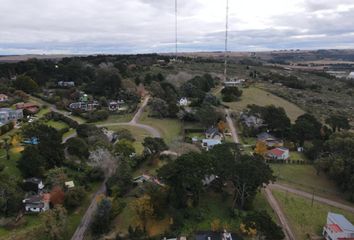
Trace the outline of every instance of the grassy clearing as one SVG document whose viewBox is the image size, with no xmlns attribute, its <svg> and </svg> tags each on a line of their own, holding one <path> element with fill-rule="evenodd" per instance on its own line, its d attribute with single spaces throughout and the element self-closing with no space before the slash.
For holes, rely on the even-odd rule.
<svg viewBox="0 0 354 240">
<path fill-rule="evenodd" d="M 58 130 L 61 130 L 65 128 L 69 128 L 69 125 L 62 121 L 61 121 L 49 120 L 51 121 L 47 121 L 45 124 Z"/>
<path fill-rule="evenodd" d="M 266 91 L 256 87 L 243 88 L 243 93 L 240 101 L 236 102 L 227 103 L 223 103 L 228 106 L 233 110 L 239 112 L 246 108 L 250 104 L 255 104 L 260 106 L 273 105 L 284 108 L 286 112 L 290 119 L 294 122 L 297 117 L 305 113 L 304 111 L 294 104 L 284 99 L 274 95 Z"/>
<path fill-rule="evenodd" d="M 108 129 L 113 131 L 117 131 L 122 129 L 126 129 L 130 131 L 135 139 L 135 141 L 133 144 L 137 153 L 139 154 L 142 153 L 143 149 L 142 142 L 143 142 L 145 137 L 147 137 L 151 136 L 151 134 L 145 130 L 137 127 L 129 126 L 112 126 L 108 127 Z"/>
<path fill-rule="evenodd" d="M 6 158 L 6 153 L 4 149 L 1 149 L 0 152 L 0 164 L 3 164 L 5 167 L 4 172 L 5 172 L 11 176 L 21 177 L 19 176 L 21 175 L 19 170 L 17 167 L 17 161 L 20 159 L 21 155 L 21 151 L 24 149 L 20 146 L 18 146 L 10 149 L 10 158 L 8 161 Z"/>
<path fill-rule="evenodd" d="M 131 114 L 118 114 L 110 115 L 108 119 L 104 121 L 96 122 L 95 123 L 96 125 L 107 124 L 114 123 L 118 123 L 129 122 L 133 118 L 133 114 L 129 113 Z"/>
<path fill-rule="evenodd" d="M 162 136 L 167 144 L 169 144 L 178 139 L 182 132 L 182 123 L 177 119 L 162 119 L 152 118 L 148 117 L 148 113 L 146 111 L 142 116 L 140 122 L 143 124 L 149 125 L 157 129 L 162 135 Z"/>
<path fill-rule="evenodd" d="M 314 190 L 316 195 L 324 196 L 337 201 L 343 202 L 348 204 L 344 199 L 339 196 L 344 196 L 340 192 L 336 186 L 333 181 L 329 180 L 323 173 L 317 176 L 315 168 L 311 165 L 284 164 L 271 164 L 271 167 L 273 170 L 278 182 L 291 186 L 300 190 L 312 193 Z"/>
<path fill-rule="evenodd" d="M 275 222 L 279 222 L 276 214 L 272 208 L 269 204 L 262 190 L 261 192 L 257 193 L 257 194 L 254 200 L 253 205 L 254 210 L 259 211 L 266 211 L 272 218 Z"/>
<path fill-rule="evenodd" d="M 321 235 L 322 228 L 326 222 L 328 212 L 332 212 L 342 214 L 347 217 L 349 221 L 354 222 L 354 214 L 350 214 L 340 209 L 335 208 L 330 206 L 314 202 L 313 206 L 311 206 L 311 200 L 307 199 L 291 194 L 280 191 L 272 191 L 275 197 L 284 211 L 293 229 L 296 236 L 296 239 L 303 240 L 307 239 L 306 234 L 315 235 Z"/>
</svg>

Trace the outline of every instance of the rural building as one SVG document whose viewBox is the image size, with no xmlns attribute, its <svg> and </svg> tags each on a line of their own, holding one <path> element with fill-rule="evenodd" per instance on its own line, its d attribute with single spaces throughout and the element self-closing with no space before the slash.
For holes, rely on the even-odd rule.
<svg viewBox="0 0 354 240">
<path fill-rule="evenodd" d="M 288 160 L 290 155 L 289 154 L 289 149 L 282 147 L 277 147 L 279 148 L 275 148 L 268 151 L 266 155 L 268 159 L 275 160 L 281 160 L 286 161 Z"/>
<path fill-rule="evenodd" d="M 44 189 L 44 185 L 42 180 L 38 178 L 32 177 L 34 178 L 30 178 L 23 180 L 23 187 L 25 191 L 31 192 L 35 192 L 39 193 L 40 192 Z"/>
<path fill-rule="evenodd" d="M 283 141 L 266 132 L 264 132 L 262 133 L 257 135 L 257 141 L 264 142 L 268 148 L 281 147 L 283 146 Z"/>
<path fill-rule="evenodd" d="M 0 125 L 3 125 L 8 123 L 12 121 L 16 121 L 23 118 L 23 111 L 22 109 L 16 110 L 11 109 L 7 108 L 0 108 Z"/>
<path fill-rule="evenodd" d="M 124 100 L 118 100 L 116 101 L 109 101 L 108 106 L 109 111 L 115 111 L 120 110 L 122 106 L 125 102 Z"/>
<path fill-rule="evenodd" d="M 29 115 L 35 114 L 39 112 L 40 108 L 37 104 L 29 103 L 18 103 L 14 106 L 16 106 L 16 109 L 21 109 L 23 110 L 25 114 L 31 114 Z"/>
<path fill-rule="evenodd" d="M 92 111 L 96 110 L 99 105 L 100 104 L 96 101 L 92 101 L 94 102 L 75 102 L 70 104 L 69 107 L 70 109 L 75 110 L 88 111 Z"/>
<path fill-rule="evenodd" d="M 210 127 L 212 128 L 207 129 L 205 133 L 206 138 L 208 139 L 212 139 L 221 140 L 223 138 L 223 134 L 219 131 L 219 129 L 215 127 Z"/>
<path fill-rule="evenodd" d="M 75 87 L 75 82 L 71 81 L 59 81 L 58 84 L 59 87 Z"/>
<path fill-rule="evenodd" d="M 352 223 L 351 223 L 342 215 L 329 212 L 327 216 L 327 222 L 325 226 L 323 228 L 323 235 L 326 240 L 353 240 L 354 238 L 354 227 Z"/>
<path fill-rule="evenodd" d="M 242 123 L 246 126 L 250 128 L 254 128 L 257 129 L 263 126 L 264 126 L 264 120 L 258 117 L 253 115 L 249 115 L 242 113 L 241 114 L 240 119 Z"/>
<path fill-rule="evenodd" d="M 4 102 L 8 101 L 8 96 L 4 94 L 0 94 L 0 102 Z"/>
<path fill-rule="evenodd" d="M 68 181 L 64 183 L 65 187 L 68 189 L 70 189 L 75 187 L 74 181 Z"/>
<path fill-rule="evenodd" d="M 203 139 L 202 142 L 202 148 L 206 150 L 207 151 L 208 151 L 214 147 L 216 145 L 217 145 L 221 144 L 221 140 L 217 139 Z"/>
<path fill-rule="evenodd" d="M 245 80 L 243 79 L 233 79 L 235 80 L 226 81 L 223 83 L 225 87 L 237 87 L 242 86 L 245 82 Z"/>
<path fill-rule="evenodd" d="M 23 200 L 24 206 L 26 212 L 30 212 L 37 213 L 46 211 L 50 209 L 50 194 L 46 193 L 47 194 L 36 195 L 28 197 Z"/>
</svg>

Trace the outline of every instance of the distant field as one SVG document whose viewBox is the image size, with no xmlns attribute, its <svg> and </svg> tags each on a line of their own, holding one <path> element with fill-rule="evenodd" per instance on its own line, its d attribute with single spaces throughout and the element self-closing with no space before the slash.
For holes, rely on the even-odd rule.
<svg viewBox="0 0 354 240">
<path fill-rule="evenodd" d="M 237 102 L 223 103 L 228 106 L 233 110 L 239 112 L 243 110 L 250 104 L 255 104 L 260 106 L 273 105 L 284 108 L 289 118 L 294 122 L 297 117 L 305 113 L 304 111 L 294 104 L 284 99 L 274 95 L 268 92 L 256 87 L 246 88 L 242 89 L 243 93 L 241 97 L 241 100 Z"/>
<path fill-rule="evenodd" d="M 311 206 L 311 200 L 300 197 L 296 195 L 280 191 L 273 190 L 273 193 L 276 199 L 279 203 L 287 217 L 294 232 L 297 240 L 302 240 L 309 239 L 305 236 L 308 234 L 313 235 L 321 235 L 322 228 L 326 222 L 328 212 L 332 212 L 342 214 L 346 216 L 350 222 L 354 222 L 354 214 L 350 214 L 343 210 L 332 207 L 327 205 L 314 202 L 314 206 Z"/>
</svg>

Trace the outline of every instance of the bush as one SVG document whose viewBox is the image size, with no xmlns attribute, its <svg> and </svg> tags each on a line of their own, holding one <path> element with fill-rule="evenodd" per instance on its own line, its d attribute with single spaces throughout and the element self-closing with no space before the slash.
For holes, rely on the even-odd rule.
<svg viewBox="0 0 354 240">
<path fill-rule="evenodd" d="M 72 155 L 75 155 L 81 158 L 88 158 L 89 154 L 89 148 L 87 144 L 82 138 L 78 137 L 72 137 L 74 138 L 70 138 L 66 143 L 67 148 L 68 152 Z"/>
<path fill-rule="evenodd" d="M 72 210 L 79 206 L 84 198 L 86 193 L 84 189 L 81 187 L 75 187 L 75 188 L 68 190 L 65 196 L 64 205 L 67 209 Z"/>
</svg>

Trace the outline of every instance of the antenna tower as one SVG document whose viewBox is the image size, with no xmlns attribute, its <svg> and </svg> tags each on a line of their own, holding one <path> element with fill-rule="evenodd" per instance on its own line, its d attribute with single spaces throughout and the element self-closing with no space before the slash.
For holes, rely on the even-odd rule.
<svg viewBox="0 0 354 240">
<path fill-rule="evenodd" d="M 228 29 L 229 13 L 229 2 L 230 1 L 226 0 L 226 14 L 225 31 L 225 43 L 224 60 L 224 81 L 227 81 L 227 60 L 228 54 L 227 56 L 228 46 Z"/>
</svg>

